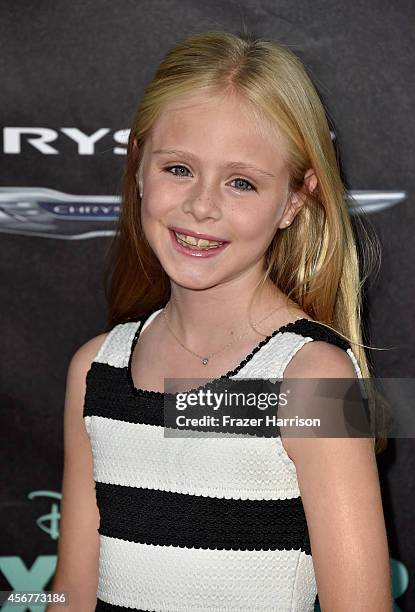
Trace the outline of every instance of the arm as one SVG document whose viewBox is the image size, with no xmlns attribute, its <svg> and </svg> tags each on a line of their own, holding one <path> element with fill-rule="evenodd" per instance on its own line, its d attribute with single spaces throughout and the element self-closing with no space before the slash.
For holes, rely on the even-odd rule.
<svg viewBox="0 0 415 612">
<path fill-rule="evenodd" d="M 285 437 L 281 440 L 296 468 L 299 486 L 307 521 L 321 612 L 392 612 L 392 602 L 389 554 L 377 467 L 372 440 L 368 438 L 301 438 Z M 305 344 L 285 369 L 284 378 L 357 378 L 351 359 L 342 349 L 324 342 L 316 341 Z"/>
<path fill-rule="evenodd" d="M 83 419 L 83 409 L 86 384 L 86 374 L 106 335 L 101 334 L 81 346 L 73 356 L 68 368 L 64 414 L 64 468 L 62 486 L 60 533 L 58 544 L 58 561 L 52 587 L 53 591 L 67 591 L 70 606 L 65 607 L 66 612 L 91 612 L 95 609 L 98 574 L 99 546 L 99 512 L 96 504 L 95 487 L 91 446 Z M 46 612 L 61 612 L 63 606 L 49 605 Z"/>
</svg>

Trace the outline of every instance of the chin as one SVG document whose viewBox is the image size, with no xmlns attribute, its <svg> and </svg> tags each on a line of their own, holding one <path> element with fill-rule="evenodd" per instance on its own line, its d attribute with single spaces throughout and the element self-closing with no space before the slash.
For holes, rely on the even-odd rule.
<svg viewBox="0 0 415 612">
<path fill-rule="evenodd" d="M 190 290 L 199 291 L 208 289 L 215 286 L 221 282 L 220 280 L 214 280 L 206 278 L 206 275 L 198 274 L 187 274 L 183 271 L 173 270 L 171 265 L 166 265 L 164 268 L 171 281 L 177 285 Z"/>
</svg>

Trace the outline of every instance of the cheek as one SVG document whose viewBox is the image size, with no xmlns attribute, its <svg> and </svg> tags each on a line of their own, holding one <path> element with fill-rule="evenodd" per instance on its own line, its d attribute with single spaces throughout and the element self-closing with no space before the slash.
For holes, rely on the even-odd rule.
<svg viewBox="0 0 415 612">
<path fill-rule="evenodd" d="M 262 204 L 253 210 L 247 211 L 237 219 L 238 215 L 235 216 L 234 228 L 235 234 L 240 236 L 243 239 L 255 243 L 269 243 L 276 231 L 280 214 L 279 210 L 274 207 L 267 207 Z"/>
<path fill-rule="evenodd" d="M 142 230 L 147 240 L 154 251 L 157 251 L 157 246 L 160 240 L 166 240 L 165 232 L 168 231 L 162 226 L 167 226 L 173 217 L 169 214 L 175 207 L 174 203 L 170 202 L 169 195 L 164 192 L 160 191 L 158 196 L 156 191 L 148 188 L 141 203 L 141 222 Z"/>
<path fill-rule="evenodd" d="M 149 221 L 162 219 L 174 205 L 174 203 L 170 201 L 169 195 L 162 191 L 158 192 L 153 189 L 148 189 L 143 198 L 141 205 L 141 214 L 142 220 L 145 219 Z"/>
<path fill-rule="evenodd" d="M 153 199 L 148 192 L 144 197 L 141 204 L 141 223 L 143 231 L 146 236 L 148 241 L 152 244 L 154 233 L 160 213 L 159 206 L 155 206 L 154 202 L 157 202 L 157 199 Z"/>
</svg>

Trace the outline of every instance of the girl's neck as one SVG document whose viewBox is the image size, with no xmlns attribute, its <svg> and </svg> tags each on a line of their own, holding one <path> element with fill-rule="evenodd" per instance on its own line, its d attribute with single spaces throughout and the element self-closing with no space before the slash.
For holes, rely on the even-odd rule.
<svg viewBox="0 0 415 612">
<path fill-rule="evenodd" d="M 250 304 L 251 295 L 246 299 L 236 297 L 227 300 L 225 296 L 219 298 L 202 291 L 197 295 L 192 295 L 191 298 L 173 295 L 166 306 L 165 314 L 171 327 L 184 344 L 191 346 L 208 346 L 214 332 L 215 338 L 212 343 L 216 346 L 218 336 L 226 343 L 242 332 L 251 328 L 250 321 L 263 333 L 267 334 L 281 325 L 292 320 L 294 310 L 300 310 L 291 300 L 287 301 L 286 296 L 272 284 L 263 288 L 256 297 L 252 304 Z M 262 319 L 266 319 L 262 323 L 258 324 Z"/>
</svg>

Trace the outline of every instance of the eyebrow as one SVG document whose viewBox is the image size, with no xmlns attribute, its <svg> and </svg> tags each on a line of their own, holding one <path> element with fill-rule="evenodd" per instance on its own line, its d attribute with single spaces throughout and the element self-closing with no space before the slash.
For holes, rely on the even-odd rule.
<svg viewBox="0 0 415 612">
<path fill-rule="evenodd" d="M 225 162 L 225 166 L 231 168 L 241 168 L 255 171 L 258 173 L 271 178 L 276 178 L 276 176 L 270 172 L 256 166 L 252 164 L 238 161 Z M 180 155 L 184 157 L 198 161 L 198 157 L 193 154 L 182 150 L 174 149 L 158 149 L 151 152 L 154 154 L 169 154 Z"/>
</svg>

